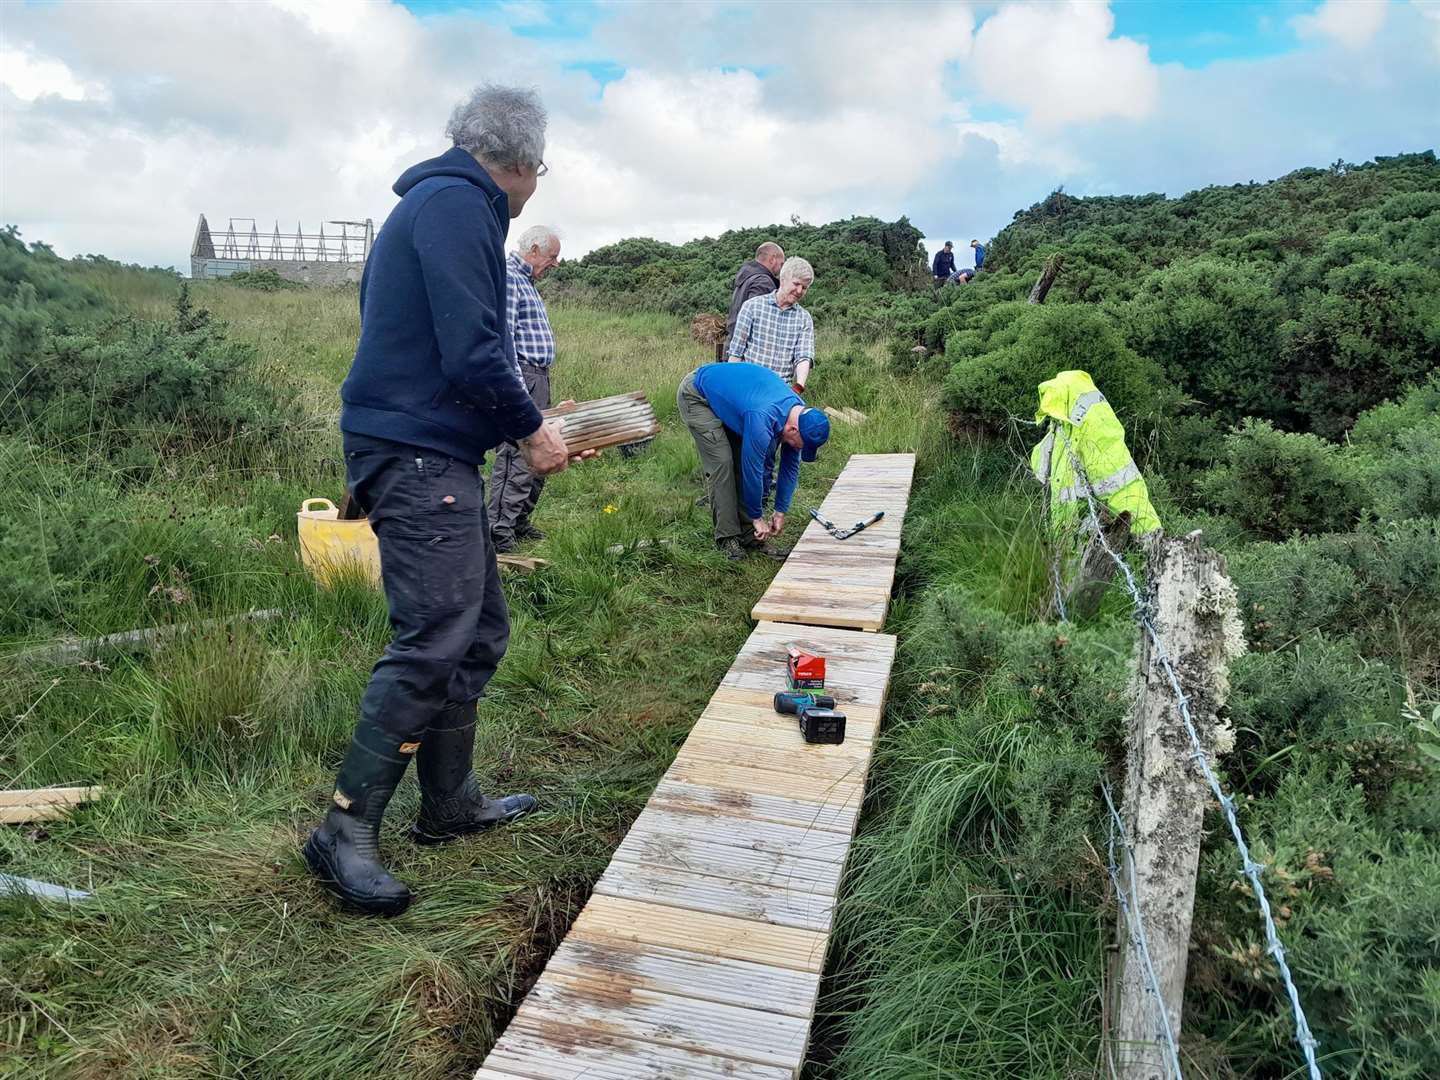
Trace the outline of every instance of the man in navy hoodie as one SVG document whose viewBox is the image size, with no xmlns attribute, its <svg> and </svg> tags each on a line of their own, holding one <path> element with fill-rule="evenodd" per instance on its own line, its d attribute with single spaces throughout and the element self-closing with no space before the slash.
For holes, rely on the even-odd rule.
<svg viewBox="0 0 1440 1080">
<path fill-rule="evenodd" d="M 558 425 L 544 422 L 519 375 L 506 315 L 505 236 L 542 176 L 546 112 L 534 92 L 486 85 L 455 108 L 447 130 L 455 147 L 406 171 L 393 186 L 400 200 L 377 237 L 360 283 L 361 333 L 351 370 L 341 389 L 341 420 L 348 486 L 378 538 L 393 639 L 374 667 L 326 818 L 303 846 L 308 866 L 338 898 L 363 911 L 391 915 L 404 911 L 413 896 L 380 862 L 377 833 L 384 811 L 412 757 L 416 762 L 422 806 L 410 836 L 419 844 L 439 843 L 516 819 L 536 806 L 531 795 L 485 796 L 471 771 L 477 703 L 506 650 L 510 624 L 489 536 L 480 466 L 488 450 L 513 441 L 538 476 L 562 470 L 569 461 Z"/>
</svg>

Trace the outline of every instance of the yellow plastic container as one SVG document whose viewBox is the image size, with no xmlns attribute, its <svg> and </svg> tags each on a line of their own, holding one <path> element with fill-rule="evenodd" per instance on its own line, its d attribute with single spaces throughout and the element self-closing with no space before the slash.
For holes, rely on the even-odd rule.
<svg viewBox="0 0 1440 1080">
<path fill-rule="evenodd" d="M 322 584 L 329 584 L 338 577 L 358 576 L 379 584 L 381 579 L 378 542 L 366 518 L 340 521 L 338 508 L 328 498 L 305 499 L 297 516 L 297 528 L 302 562 Z"/>
</svg>

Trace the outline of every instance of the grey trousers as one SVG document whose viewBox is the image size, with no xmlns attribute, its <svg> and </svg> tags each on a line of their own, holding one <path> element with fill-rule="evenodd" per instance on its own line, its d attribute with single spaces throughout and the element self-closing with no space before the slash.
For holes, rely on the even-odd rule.
<svg viewBox="0 0 1440 1080">
<path fill-rule="evenodd" d="M 694 372 L 682 379 L 677 392 L 677 407 L 681 418 L 692 435 L 701 460 L 717 543 L 733 538 L 743 540 L 752 534 L 752 522 L 742 508 L 740 463 L 742 441 L 740 436 L 726 428 L 694 386 Z"/>
<path fill-rule="evenodd" d="M 512 538 L 527 525 L 544 488 L 544 478 L 536 475 L 530 470 L 521 452 L 507 442 L 496 451 L 490 479 L 489 514 L 491 534 L 498 538 Z M 549 408 L 551 401 L 550 369 L 521 363 L 520 368 L 527 389 L 538 409 Z"/>
</svg>

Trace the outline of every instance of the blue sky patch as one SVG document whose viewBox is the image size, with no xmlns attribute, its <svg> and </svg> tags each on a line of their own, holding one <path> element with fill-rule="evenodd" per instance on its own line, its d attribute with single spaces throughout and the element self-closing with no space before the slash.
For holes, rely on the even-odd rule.
<svg viewBox="0 0 1440 1080">
<path fill-rule="evenodd" d="M 1116 0 L 1110 6 L 1115 18 L 1115 34 L 1133 38 L 1148 46 L 1153 63 L 1177 63 L 1196 69 L 1222 59 L 1250 59 L 1278 54 L 1294 49 L 1297 40 L 1289 22 L 1294 16 L 1312 12 L 1319 4 L 1290 2 L 1267 3 L 1238 0 Z"/>
</svg>

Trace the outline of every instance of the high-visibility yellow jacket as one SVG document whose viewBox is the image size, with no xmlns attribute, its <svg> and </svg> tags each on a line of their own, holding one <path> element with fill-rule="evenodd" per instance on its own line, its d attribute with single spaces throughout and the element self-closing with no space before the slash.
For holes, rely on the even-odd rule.
<svg viewBox="0 0 1440 1080">
<path fill-rule="evenodd" d="M 1087 372 L 1071 369 L 1039 385 L 1039 407 L 1035 418 L 1049 427 L 1043 440 L 1031 451 L 1031 469 L 1039 480 L 1048 487 L 1051 523 L 1055 527 L 1065 526 L 1088 511 L 1084 484 L 1078 481 L 1071 454 L 1078 460 L 1095 498 L 1115 514 L 1130 512 L 1132 534 L 1144 535 L 1162 526 L 1149 499 L 1147 486 L 1127 448 L 1122 424 Z"/>
</svg>

